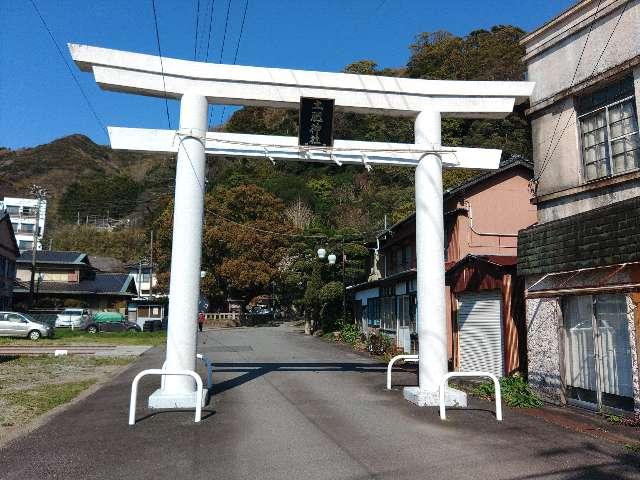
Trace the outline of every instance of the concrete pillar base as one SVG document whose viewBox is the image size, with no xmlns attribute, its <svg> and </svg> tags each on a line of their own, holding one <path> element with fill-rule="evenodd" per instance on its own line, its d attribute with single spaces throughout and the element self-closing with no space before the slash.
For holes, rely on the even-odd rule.
<svg viewBox="0 0 640 480">
<path fill-rule="evenodd" d="M 157 389 L 148 399 L 148 407 L 151 409 L 193 409 L 196 405 L 196 391 L 182 393 L 166 392 L 161 389 Z M 203 408 L 207 403 L 208 396 L 206 391 L 203 391 L 202 406 Z"/>
<path fill-rule="evenodd" d="M 408 401 L 422 407 L 429 406 L 439 406 L 439 391 L 433 391 L 421 390 L 420 387 L 405 387 L 403 390 L 403 396 Z M 445 393 L 445 406 L 463 407 L 461 408 L 467 407 L 467 396 L 465 392 L 453 388 L 447 387 Z"/>
</svg>

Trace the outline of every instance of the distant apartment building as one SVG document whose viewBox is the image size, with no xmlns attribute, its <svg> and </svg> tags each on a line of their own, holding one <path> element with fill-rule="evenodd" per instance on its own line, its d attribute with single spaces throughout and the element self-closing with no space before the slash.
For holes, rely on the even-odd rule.
<svg viewBox="0 0 640 480">
<path fill-rule="evenodd" d="M 537 207 L 538 224 L 521 232 L 518 245 L 518 274 L 526 277 L 528 376 L 530 384 L 549 400 L 562 404 L 571 404 L 598 410 L 640 410 L 640 380 L 638 362 L 640 335 L 640 140 L 638 124 L 640 89 L 640 2 L 636 0 L 582 0 L 523 38 L 528 79 L 536 83 L 528 113 L 532 125 L 535 195 L 533 201 Z"/>
<path fill-rule="evenodd" d="M 21 251 L 33 249 L 34 232 L 37 230 L 37 250 L 41 250 L 42 246 L 41 242 L 45 227 L 46 213 L 46 199 L 41 202 L 38 224 L 36 226 L 37 209 L 38 201 L 35 199 L 24 198 L 6 197 L 0 203 L 0 210 L 4 210 L 9 214 L 18 246 Z"/>
</svg>

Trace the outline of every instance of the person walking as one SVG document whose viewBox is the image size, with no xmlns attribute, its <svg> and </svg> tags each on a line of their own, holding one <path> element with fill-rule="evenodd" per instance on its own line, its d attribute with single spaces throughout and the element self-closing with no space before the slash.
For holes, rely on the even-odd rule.
<svg viewBox="0 0 640 480">
<path fill-rule="evenodd" d="M 202 332 L 203 330 L 203 326 L 205 319 L 205 315 L 203 312 L 199 312 L 198 317 L 198 326 L 199 332 Z"/>
</svg>

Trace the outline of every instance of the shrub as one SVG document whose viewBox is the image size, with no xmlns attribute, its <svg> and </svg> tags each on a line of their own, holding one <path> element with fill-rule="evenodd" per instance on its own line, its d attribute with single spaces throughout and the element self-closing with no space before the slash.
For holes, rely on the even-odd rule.
<svg viewBox="0 0 640 480">
<path fill-rule="evenodd" d="M 502 399 L 507 406 L 515 408 L 533 408 L 540 407 L 544 404 L 531 389 L 527 383 L 521 376 L 514 376 L 500 378 L 501 393 Z M 484 382 L 472 390 L 470 394 L 487 399 L 494 399 L 494 389 L 493 382 Z"/>
<path fill-rule="evenodd" d="M 340 332 L 341 337 L 343 341 L 353 346 L 360 337 L 360 332 L 357 325 L 348 323 L 342 325 Z"/>
<path fill-rule="evenodd" d="M 382 355 L 389 352 L 393 347 L 393 343 L 391 337 L 383 333 L 369 335 L 367 342 L 367 348 L 370 353 L 374 355 Z"/>
</svg>

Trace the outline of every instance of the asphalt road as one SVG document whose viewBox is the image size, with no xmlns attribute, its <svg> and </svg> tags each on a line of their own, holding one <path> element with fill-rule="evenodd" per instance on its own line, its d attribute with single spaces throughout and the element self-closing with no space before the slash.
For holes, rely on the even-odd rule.
<svg viewBox="0 0 640 480">
<path fill-rule="evenodd" d="M 448 422 L 441 422 L 435 409 L 415 407 L 402 399 L 400 390 L 386 391 L 384 366 L 342 347 L 301 335 L 288 326 L 210 331 L 201 336 L 201 349 L 216 363 L 214 399 L 200 424 L 193 424 L 193 412 L 148 412 L 145 397 L 157 387 L 157 378 L 150 379 L 141 387 L 137 425 L 127 426 L 128 390 L 133 375 L 143 368 L 160 367 L 163 357 L 161 348 L 145 353 L 134 366 L 92 395 L 51 419 L 47 424 L 0 450 L 0 479 L 33 479 L 328 479 L 623 479 L 640 478 L 640 457 L 626 453 L 622 447 L 591 438 L 507 409 L 503 423 L 496 422 L 489 403 L 474 402 L 469 409 L 448 411 Z M 398 372 L 394 378 L 400 383 L 413 384 L 416 375 Z"/>
</svg>

